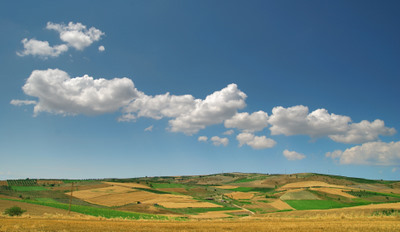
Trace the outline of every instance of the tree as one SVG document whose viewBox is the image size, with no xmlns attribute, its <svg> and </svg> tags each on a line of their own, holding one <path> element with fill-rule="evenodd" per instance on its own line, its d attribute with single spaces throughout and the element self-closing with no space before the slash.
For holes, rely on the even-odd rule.
<svg viewBox="0 0 400 232">
<path fill-rule="evenodd" d="M 20 207 L 14 206 L 13 207 L 6 209 L 4 213 L 10 216 L 19 216 L 23 214 L 25 211 L 26 213 L 26 210 L 22 210 Z"/>
</svg>

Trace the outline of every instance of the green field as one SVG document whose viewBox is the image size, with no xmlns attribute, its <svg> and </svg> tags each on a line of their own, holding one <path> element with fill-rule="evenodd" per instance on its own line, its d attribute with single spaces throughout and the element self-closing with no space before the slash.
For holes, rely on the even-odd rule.
<svg viewBox="0 0 400 232">
<path fill-rule="evenodd" d="M 11 189 L 15 191 L 25 192 L 34 191 L 42 191 L 49 190 L 41 186 L 11 186 Z"/>
<path fill-rule="evenodd" d="M 172 219 L 169 217 L 149 214 L 129 212 L 124 211 L 120 211 L 104 208 L 100 208 L 88 206 L 76 205 L 71 205 L 71 211 L 88 215 L 95 216 L 99 216 L 107 218 L 115 218 L 138 219 L 148 219 L 165 220 Z M 30 200 L 20 200 L 8 199 L 6 200 L 23 202 L 40 205 L 67 210 L 68 210 L 69 206 L 68 204 L 49 202 Z"/>
<path fill-rule="evenodd" d="M 304 210 L 323 209 L 341 208 L 345 207 L 354 206 L 358 203 L 352 204 L 330 200 L 286 200 L 285 202 L 295 209 L 298 210 Z"/>
</svg>

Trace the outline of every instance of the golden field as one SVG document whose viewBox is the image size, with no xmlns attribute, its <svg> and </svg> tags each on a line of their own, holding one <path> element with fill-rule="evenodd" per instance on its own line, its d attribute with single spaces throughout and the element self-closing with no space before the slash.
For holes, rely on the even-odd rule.
<svg viewBox="0 0 400 232">
<path fill-rule="evenodd" d="M 320 219 L 271 218 L 250 220 L 211 220 L 189 221 L 140 221 L 118 220 L 91 220 L 75 218 L 0 218 L 0 231 L 8 231 L 12 232 L 17 231 L 110 231 L 138 231 L 142 232 L 151 231 L 169 232 L 176 231 L 195 231 L 199 232 L 220 231 L 293 231 L 299 232 L 312 231 L 342 232 L 347 231 L 366 231 L 371 232 L 384 231 L 389 232 L 400 231 L 400 225 L 399 218 L 383 218 L 376 217 L 372 218 L 362 218 L 350 219 L 334 218 Z"/>
</svg>

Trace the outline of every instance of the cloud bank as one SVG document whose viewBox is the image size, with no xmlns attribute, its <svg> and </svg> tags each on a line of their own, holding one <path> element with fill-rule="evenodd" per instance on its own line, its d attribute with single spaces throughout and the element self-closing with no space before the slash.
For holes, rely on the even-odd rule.
<svg viewBox="0 0 400 232">
<path fill-rule="evenodd" d="M 319 109 L 309 112 L 308 107 L 300 105 L 286 108 L 279 106 L 273 108 L 270 116 L 262 110 L 252 113 L 240 112 L 246 105 L 247 95 L 239 89 L 237 85 L 233 83 L 208 95 L 203 99 L 197 99 L 190 94 L 182 95 L 175 95 L 168 93 L 152 96 L 146 94 L 136 89 L 132 80 L 125 77 L 112 79 L 96 78 L 86 75 L 79 77 L 71 77 L 64 71 L 57 69 L 33 70 L 22 89 L 26 95 L 37 98 L 37 100 L 22 100 L 14 99 L 9 103 L 17 106 L 34 105 L 34 116 L 42 112 L 65 115 L 95 115 L 122 111 L 119 121 L 134 121 L 141 117 L 152 118 L 156 120 L 168 118 L 168 130 L 172 132 L 179 132 L 189 135 L 197 134 L 201 130 L 213 125 L 223 124 L 226 128 L 231 129 L 222 134 L 231 135 L 235 133 L 234 129 L 241 131 L 236 137 L 240 147 L 246 145 L 256 149 L 265 149 L 276 146 L 276 141 L 263 135 L 254 135 L 268 127 L 272 135 L 306 135 L 312 138 L 327 137 L 338 143 L 364 143 L 379 140 L 379 136 L 386 136 L 396 134 L 396 129 L 386 127 L 383 120 L 377 119 L 371 122 L 364 120 L 358 123 L 353 123 L 350 117 L 331 113 L 324 109 Z M 227 146 L 229 139 L 215 136 L 210 138 L 214 145 L 222 145 Z M 302 154 L 287 151 L 283 154 L 290 160 L 292 156 L 299 158 Z M 347 150 L 340 155 L 342 162 L 347 163 Z M 207 141 L 208 137 L 198 137 L 198 141 Z M 338 157 L 338 153 L 328 155 Z"/>
<path fill-rule="evenodd" d="M 345 151 L 338 150 L 331 152 L 326 153 L 326 156 L 339 161 L 341 165 L 342 164 L 374 165 L 382 166 L 395 165 L 400 165 L 400 141 L 398 142 L 392 142 L 388 143 L 382 142 L 371 142 L 365 143 L 359 146 L 355 146 L 345 150 Z"/>
</svg>

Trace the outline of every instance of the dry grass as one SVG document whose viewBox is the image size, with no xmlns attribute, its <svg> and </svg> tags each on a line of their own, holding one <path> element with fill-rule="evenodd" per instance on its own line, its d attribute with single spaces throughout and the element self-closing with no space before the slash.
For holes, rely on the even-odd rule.
<svg viewBox="0 0 400 232">
<path fill-rule="evenodd" d="M 12 232 L 17 231 L 138 231 L 142 232 L 155 231 L 165 232 L 176 231 L 195 231 L 199 232 L 218 231 L 288 231 L 296 232 L 315 231 L 337 232 L 352 231 L 366 231 L 371 232 L 384 231 L 391 232 L 400 230 L 399 218 L 375 218 L 353 219 L 293 219 L 267 218 L 260 220 L 208 220 L 180 222 L 172 221 L 160 222 L 162 221 L 133 221 L 121 220 L 117 221 L 107 220 L 64 219 L 16 218 L 0 218 L 0 231 L 8 231 Z"/>
<path fill-rule="evenodd" d="M 94 198 L 96 198 L 102 196 L 113 194 L 125 193 L 135 191 L 135 190 L 129 188 L 118 186 L 109 186 L 111 187 L 99 188 L 91 189 L 87 190 L 75 191 L 73 192 L 73 196 L 79 198 L 83 200 L 88 201 Z M 69 195 L 72 193 L 68 192 L 65 194 Z"/>
<path fill-rule="evenodd" d="M 94 204 L 102 205 L 111 207 L 116 206 L 121 206 L 134 203 L 140 202 L 146 204 L 157 204 L 163 206 L 167 208 L 188 208 L 186 207 L 199 208 L 220 207 L 222 206 L 207 202 L 202 202 L 195 200 L 190 196 L 183 195 L 163 194 L 158 194 L 150 192 L 139 190 L 135 190 L 130 188 L 119 186 L 112 186 L 106 188 L 87 190 L 74 192 L 73 196 Z"/>
<path fill-rule="evenodd" d="M 37 184 L 39 185 L 43 185 L 43 184 L 47 185 L 54 184 L 54 185 L 63 184 L 63 181 L 57 180 L 37 180 Z"/>
<path fill-rule="evenodd" d="M 190 208 L 188 207 L 195 208 L 212 208 L 223 207 L 223 206 L 207 202 L 176 202 L 164 201 L 160 201 L 158 204 L 164 207 L 169 208 Z"/>
<path fill-rule="evenodd" d="M 268 204 L 275 208 L 279 210 L 283 210 L 294 209 L 291 206 L 279 199 L 278 199 L 270 203 L 268 203 Z"/>
<path fill-rule="evenodd" d="M 231 213 L 237 214 L 238 213 L 247 214 L 247 211 L 229 210 L 226 211 L 213 211 L 197 214 L 199 215 L 191 215 L 190 218 L 193 219 L 208 219 L 225 218 L 231 217 L 233 216 L 228 214 Z"/>
<path fill-rule="evenodd" d="M 5 211 L 5 209 L 15 206 L 17 206 L 24 210 L 28 210 L 22 215 L 44 216 L 42 215 L 48 214 L 52 214 L 67 215 L 68 211 L 66 210 L 49 207 L 45 206 L 29 204 L 29 203 L 11 201 L 5 200 L 1 200 L 0 198 L 0 214 Z M 80 215 L 77 213 L 71 212 L 71 215 Z"/>
<path fill-rule="evenodd" d="M 228 185 L 225 185 L 221 186 L 215 186 L 216 188 L 223 189 L 234 189 L 239 187 L 240 186 Z"/>
<path fill-rule="evenodd" d="M 0 181 L 0 186 L 8 186 L 8 185 L 7 181 Z"/>
<path fill-rule="evenodd" d="M 238 200 L 243 199 L 250 199 L 254 197 L 254 193 L 246 192 L 234 192 L 225 194 L 224 195 L 230 198 Z"/>
<path fill-rule="evenodd" d="M 291 189 L 295 188 L 299 188 L 316 187 L 326 187 L 335 188 L 350 189 L 349 187 L 337 185 L 328 184 L 324 182 L 320 181 L 305 181 L 301 182 L 298 182 L 286 184 L 287 185 L 282 186 L 279 190 Z"/>
<path fill-rule="evenodd" d="M 330 188 L 311 188 L 311 190 L 317 191 L 330 194 L 342 196 L 348 198 L 358 198 L 352 195 L 342 191 L 342 189 Z"/>
<path fill-rule="evenodd" d="M 74 191 L 78 191 L 94 189 L 109 187 L 110 187 L 110 185 L 102 183 L 100 184 L 88 184 L 84 183 L 87 185 L 79 185 L 75 184 L 74 187 Z M 72 190 L 71 189 L 71 184 L 64 184 L 64 186 L 59 186 L 50 188 L 53 190 L 68 191 Z"/>
<path fill-rule="evenodd" d="M 111 182 L 102 182 L 109 185 L 118 186 L 126 187 L 131 188 L 147 188 L 149 189 L 150 187 L 146 185 L 142 184 L 134 183 L 127 183 Z"/>
</svg>

